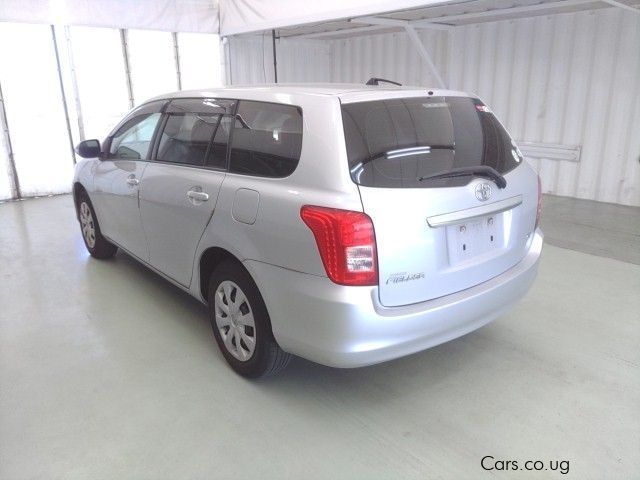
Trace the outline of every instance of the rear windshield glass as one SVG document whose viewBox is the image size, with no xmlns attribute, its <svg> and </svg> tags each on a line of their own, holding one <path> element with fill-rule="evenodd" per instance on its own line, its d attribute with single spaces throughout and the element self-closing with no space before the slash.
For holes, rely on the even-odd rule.
<svg viewBox="0 0 640 480">
<path fill-rule="evenodd" d="M 477 99 L 465 97 L 420 97 L 394 99 L 348 104 L 342 105 L 342 113 L 348 159 L 352 179 L 358 184 L 365 186 L 406 188 L 427 187 L 445 187 L 463 185 L 469 182 L 472 176 L 434 179 L 425 178 L 462 167 L 489 166 L 503 174 L 515 168 L 522 161 L 522 156 L 510 137 L 492 113 Z"/>
</svg>

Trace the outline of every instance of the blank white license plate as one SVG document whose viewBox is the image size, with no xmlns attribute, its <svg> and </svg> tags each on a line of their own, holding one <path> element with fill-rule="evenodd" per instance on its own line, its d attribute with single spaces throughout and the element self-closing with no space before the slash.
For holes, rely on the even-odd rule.
<svg viewBox="0 0 640 480">
<path fill-rule="evenodd" d="M 448 225 L 446 230 L 450 264 L 456 264 L 477 256 L 484 254 L 502 246 L 503 240 L 501 234 L 502 230 L 502 215 L 498 214 L 477 218 L 467 222 L 455 225 Z"/>
</svg>

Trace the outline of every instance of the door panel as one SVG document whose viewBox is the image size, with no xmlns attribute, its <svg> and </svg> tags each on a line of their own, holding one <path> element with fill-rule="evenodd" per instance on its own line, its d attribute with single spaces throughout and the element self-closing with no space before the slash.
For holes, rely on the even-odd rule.
<svg viewBox="0 0 640 480">
<path fill-rule="evenodd" d="M 150 255 L 150 264 L 185 287 L 190 286 L 195 251 L 204 230 L 213 215 L 220 187 L 225 177 L 225 172 L 160 163 L 150 163 L 146 170 L 140 189 L 140 209 L 144 230 L 149 241 Z"/>
<path fill-rule="evenodd" d="M 142 260 L 148 261 L 148 247 L 141 221 L 139 207 L 139 185 L 147 165 L 147 161 L 154 134 L 161 116 L 160 112 L 166 102 L 160 101 L 143 105 L 132 111 L 116 128 L 105 142 L 106 150 L 103 154 L 104 158 L 97 166 L 94 175 L 94 191 L 93 201 L 102 232 L 109 238 Z"/>
<path fill-rule="evenodd" d="M 97 165 L 94 177 L 94 185 L 95 191 L 92 198 L 102 232 L 108 237 L 138 257 L 146 261 L 148 260 L 148 248 L 141 222 L 138 201 L 138 183 L 147 165 L 146 161 L 124 160 L 104 160 Z"/>
<path fill-rule="evenodd" d="M 151 265 L 187 288 L 190 284 L 195 252 L 203 232 L 210 220 L 214 210 L 221 185 L 225 177 L 228 133 L 230 128 L 230 115 L 235 111 L 235 101 L 209 98 L 192 99 L 173 99 L 164 111 L 166 119 L 158 136 L 157 146 L 152 156 L 154 160 L 147 168 L 140 188 L 140 208 L 143 227 L 149 242 Z M 218 170 L 208 169 L 205 165 Z"/>
</svg>

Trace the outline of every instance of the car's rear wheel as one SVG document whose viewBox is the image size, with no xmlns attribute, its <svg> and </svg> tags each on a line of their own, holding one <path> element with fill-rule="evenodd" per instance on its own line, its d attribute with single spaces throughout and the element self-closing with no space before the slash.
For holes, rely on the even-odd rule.
<svg viewBox="0 0 640 480">
<path fill-rule="evenodd" d="M 101 259 L 105 259 L 113 257 L 117 251 L 117 247 L 109 242 L 102 236 L 95 212 L 86 192 L 79 195 L 78 206 L 78 212 L 82 235 L 86 248 L 93 257 Z"/>
<path fill-rule="evenodd" d="M 221 351 L 229 365 L 242 376 L 253 378 L 274 374 L 283 369 L 289 363 L 291 355 L 281 350 L 272 334 L 270 319 L 265 304 L 255 283 L 243 266 L 234 261 L 224 261 L 213 271 L 209 284 L 208 299 L 210 318 L 216 340 Z"/>
</svg>

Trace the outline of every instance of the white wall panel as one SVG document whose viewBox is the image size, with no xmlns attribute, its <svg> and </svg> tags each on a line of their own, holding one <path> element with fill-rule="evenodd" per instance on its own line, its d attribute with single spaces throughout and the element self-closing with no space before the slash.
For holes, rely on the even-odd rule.
<svg viewBox="0 0 640 480">
<path fill-rule="evenodd" d="M 166 31 L 197 32 L 213 33 L 219 31 L 218 12 L 218 0 L 64 0 L 1 0 L 0 5 L 0 22 L 15 22 L 103 27 L 149 29 Z"/>
<path fill-rule="evenodd" d="M 89 139 L 93 138 L 104 139 L 111 129 L 129 109 L 129 102 L 120 34 L 118 29 L 86 27 L 70 27 L 70 36 L 84 126 L 85 138 Z"/>
<path fill-rule="evenodd" d="M 297 41 L 292 41 L 284 39 L 277 41 L 278 63 L 278 78 L 279 82 L 330 82 L 332 77 L 331 72 L 331 59 L 330 46 L 325 42 L 321 42 L 309 40 Z"/>
<path fill-rule="evenodd" d="M 451 88 L 476 92 L 492 107 L 516 139 L 523 141 L 583 146 L 580 163 L 544 159 L 531 162 L 540 174 L 545 192 L 623 204 L 640 205 L 640 186 L 638 182 L 638 160 L 640 156 L 640 140 L 637 111 L 640 94 L 640 16 L 626 14 L 619 8 L 473 25 L 454 30 L 450 59 L 452 73 Z"/>
<path fill-rule="evenodd" d="M 390 33 L 386 34 L 354 37 L 346 39 L 331 41 L 333 57 L 333 72 L 332 81 L 364 83 L 371 77 L 380 77 L 398 81 L 404 84 L 415 85 L 436 85 L 435 80 L 411 43 L 405 33 Z M 444 78 L 448 76 L 447 53 L 448 45 L 446 32 L 438 31 L 423 31 L 419 34 L 423 43 L 431 55 L 434 62 Z"/>
<path fill-rule="evenodd" d="M 168 32 L 141 30 L 127 30 L 127 39 L 134 103 L 138 105 L 143 103 L 150 98 L 165 93 L 178 90 L 175 59 L 175 52 L 172 35 Z"/>
<path fill-rule="evenodd" d="M 71 191 L 73 159 L 59 82 L 51 25 L 44 25 L 0 22 L 0 79 L 9 122 L 9 128 L 21 192 L 24 197 Z M 82 131 L 84 138 L 104 138 L 115 124 L 129 111 L 129 95 L 120 30 L 109 28 L 55 26 L 73 144 L 79 143 Z M 126 32 L 134 103 L 138 104 L 153 96 L 178 89 L 175 51 L 172 34 L 167 32 L 130 30 Z M 212 34 L 178 33 L 183 88 L 211 87 L 222 84 L 222 66 L 220 60 L 219 37 Z M 0 134 L 0 200 L 14 197 L 8 159 L 4 136 Z"/>
<path fill-rule="evenodd" d="M 0 201 L 12 198 L 13 194 L 12 190 L 11 173 L 9 161 L 8 149 L 5 140 L 5 136 L 1 130 L 0 133 Z"/>
<path fill-rule="evenodd" d="M 268 62 L 272 62 L 271 38 L 266 35 L 261 36 L 243 37 L 229 37 L 228 53 L 230 60 L 230 83 L 234 85 L 245 84 L 273 83 L 273 71 Z"/>
<path fill-rule="evenodd" d="M 293 82 L 331 82 L 331 46 L 329 42 L 306 40 L 290 40 L 282 39 L 277 41 L 278 83 Z M 271 34 L 255 36 L 230 37 L 228 50 L 231 64 L 230 75 L 231 84 L 251 84 L 274 83 L 272 44 Z"/>
<path fill-rule="evenodd" d="M 73 158 L 66 126 L 50 26 L 41 25 L 0 23 L 0 75 L 16 168 L 19 179 L 21 191 L 24 196 L 32 196 L 69 191 L 73 173 Z"/>
<path fill-rule="evenodd" d="M 422 30 L 420 36 L 450 88 L 476 93 L 489 104 L 517 140 L 550 144 L 578 145 L 582 146 L 580 162 L 546 159 L 530 159 L 531 163 L 540 174 L 545 192 L 595 200 L 640 206 L 640 17 L 616 8 L 486 23 L 458 27 L 449 32 Z M 363 82 L 373 76 L 398 80 L 404 84 L 435 86 L 435 81 L 404 32 L 352 37 L 344 39 L 319 41 L 288 40 L 288 48 L 278 47 L 279 72 L 284 72 L 280 81 L 308 81 Z M 232 39 L 232 83 L 257 83 L 272 82 L 271 38 L 267 35 L 264 39 L 264 58 L 261 37 Z"/>
<path fill-rule="evenodd" d="M 187 90 L 192 89 L 218 87 L 223 86 L 223 76 L 220 51 L 219 36 L 211 34 L 179 33 L 178 38 L 181 77 L 182 81 L 182 89 Z"/>
</svg>

